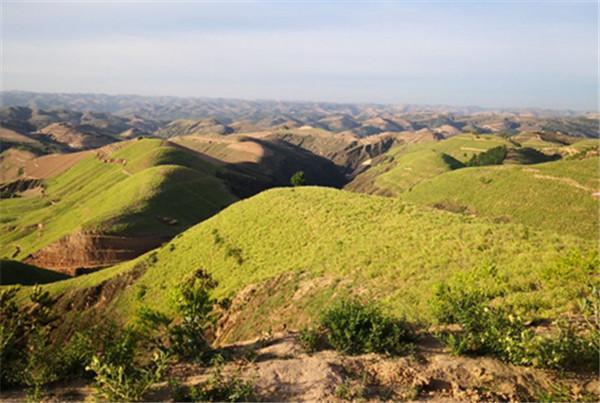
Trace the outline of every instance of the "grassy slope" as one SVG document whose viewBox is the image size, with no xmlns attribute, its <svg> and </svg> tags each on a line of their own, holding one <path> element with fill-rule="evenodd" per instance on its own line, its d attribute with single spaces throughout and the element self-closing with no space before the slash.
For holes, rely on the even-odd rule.
<svg viewBox="0 0 600 403">
<path fill-rule="evenodd" d="M 69 276 L 58 272 L 43 269 L 16 261 L 2 259 L 0 262 L 0 285 L 12 285 L 16 284 L 27 285 L 41 284 L 63 280 L 69 278 Z"/>
<path fill-rule="evenodd" d="M 497 136 L 463 134 L 438 142 L 428 142 L 416 144 L 400 145 L 387 152 L 383 161 L 357 177 L 354 184 L 350 184 L 348 188 L 376 194 L 389 194 L 396 195 L 411 188 L 422 181 L 451 170 L 459 165 L 451 159 L 464 163 L 474 155 L 500 145 L 511 145 L 507 141 Z M 358 189 L 355 184 L 360 184 Z"/>
<path fill-rule="evenodd" d="M 504 217 L 537 228 L 594 239 L 598 239 L 598 200 L 592 197 L 592 193 L 597 192 L 600 187 L 599 178 L 599 158 L 590 158 L 583 160 L 566 160 L 526 166 L 496 166 L 461 169 L 443 174 L 415 186 L 412 190 L 401 195 L 403 199 L 420 204 L 437 205 L 461 206 L 478 215 L 493 217 Z"/>
<path fill-rule="evenodd" d="M 313 288 L 321 291 L 303 291 L 296 280 L 280 288 L 276 284 L 269 288 L 268 297 L 258 310 L 248 312 L 241 322 L 236 338 L 252 337 L 275 321 L 285 322 L 292 328 L 325 308 L 333 297 L 351 291 L 379 301 L 394 314 L 427 321 L 430 317 L 428 302 L 435 284 L 444 279 L 466 277 L 468 285 L 478 285 L 500 296 L 500 302 L 513 305 L 531 316 L 555 316 L 572 308 L 579 288 L 593 274 L 577 263 L 561 263 L 571 250 L 581 250 L 584 255 L 594 250 L 594 243 L 576 237 L 556 235 L 548 232 L 535 232 L 516 224 L 495 224 L 489 221 L 412 205 L 395 198 L 386 198 L 324 188 L 308 187 L 304 188 L 269 190 L 249 199 L 236 203 L 217 215 L 190 229 L 159 249 L 135 260 L 99 272 L 46 286 L 55 293 L 92 286 L 145 262 L 148 268 L 132 287 L 127 287 L 112 305 L 117 315 L 130 320 L 142 303 L 166 312 L 171 291 L 184 275 L 202 267 L 220 282 L 215 294 L 220 298 L 233 296 L 247 285 L 271 279 L 283 273 L 302 273 L 315 280 Z M 140 298 L 139 293 L 143 288 L 146 296 Z"/>
<path fill-rule="evenodd" d="M 18 244 L 22 252 L 17 257 L 21 258 L 79 229 L 112 234 L 139 235 L 173 235 L 218 211 L 235 199 L 215 176 L 216 168 L 186 152 L 157 140 L 132 141 L 124 147 L 112 152 L 109 157 L 114 160 L 127 160 L 126 164 L 104 162 L 92 154 L 63 173 L 47 181 L 47 188 L 44 196 L 1 200 L 2 224 L 0 231 L 1 255 L 11 255 Z M 178 219 L 178 226 L 168 226 L 158 218 L 163 216 Z"/>
</svg>

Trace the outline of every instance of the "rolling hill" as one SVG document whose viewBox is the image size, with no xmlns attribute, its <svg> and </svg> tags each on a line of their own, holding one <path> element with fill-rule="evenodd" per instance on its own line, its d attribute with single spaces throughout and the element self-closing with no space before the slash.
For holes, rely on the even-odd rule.
<svg viewBox="0 0 600 403">
<path fill-rule="evenodd" d="M 450 210 L 522 223 L 534 228 L 541 228 L 559 233 L 572 234 L 591 239 L 598 239 L 600 235 L 598 223 L 599 198 L 597 194 L 600 188 L 600 160 L 596 157 L 579 160 L 564 160 L 526 166 L 496 166 L 469 168 L 448 172 L 417 184 L 408 192 L 399 195 L 403 200 Z"/>
<path fill-rule="evenodd" d="M 185 275 L 201 269 L 218 281 L 215 294 L 227 309 L 217 332 L 217 339 L 221 341 L 239 340 L 284 328 L 293 329 L 312 321 L 335 299 L 350 294 L 376 301 L 394 316 L 405 316 L 413 320 L 428 322 L 432 319 L 428 301 L 436 284 L 445 281 L 482 289 L 498 303 L 512 307 L 529 319 L 555 318 L 574 309 L 579 288 L 593 276 L 597 262 L 594 242 L 577 237 L 536 230 L 519 224 L 501 223 L 413 205 L 397 199 L 315 187 L 270 190 L 234 204 L 215 216 L 188 230 L 160 248 L 132 261 L 101 271 L 44 286 L 55 295 L 61 295 L 61 306 L 77 306 L 77 311 L 65 310 L 65 321 L 109 315 L 127 322 L 132 320 L 142 304 L 169 314 L 171 308 L 163 303 L 171 291 Z"/>
<path fill-rule="evenodd" d="M 511 144 L 499 136 L 463 134 L 439 141 L 426 141 L 415 143 L 409 143 L 397 146 L 380 156 L 373 163 L 371 168 L 359 175 L 346 185 L 347 189 L 366 193 L 386 195 L 395 195 L 408 190 L 420 182 L 434 177 L 442 173 L 462 167 L 472 156 L 494 147 Z"/>
<path fill-rule="evenodd" d="M 45 173 L 52 172 L 51 166 L 57 165 L 59 173 L 38 179 L 21 179 L 8 186 L 0 205 L 3 214 L 0 235 L 2 245 L 0 252 L 3 256 L 26 261 L 42 267 L 60 270 L 73 274 L 80 268 L 102 267 L 132 258 L 156 246 L 190 226 L 213 214 L 237 199 L 219 175 L 231 173 L 176 145 L 158 140 L 143 140 L 119 143 L 93 151 L 80 153 L 74 161 L 71 154 L 42 157 L 46 165 Z M 24 197 L 10 193 L 11 188 L 29 193 Z M 72 165 L 65 170 L 60 167 L 68 164 Z"/>
</svg>

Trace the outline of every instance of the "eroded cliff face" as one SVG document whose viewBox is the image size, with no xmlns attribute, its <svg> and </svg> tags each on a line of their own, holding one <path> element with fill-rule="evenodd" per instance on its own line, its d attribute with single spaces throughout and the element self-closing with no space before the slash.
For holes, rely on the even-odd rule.
<svg viewBox="0 0 600 403">
<path fill-rule="evenodd" d="M 167 238 L 155 236 L 134 237 L 117 236 L 78 232 L 67 236 L 43 248 L 26 258 L 25 262 L 36 266 L 65 273 L 73 276 L 116 264 L 136 257 L 161 245 Z"/>
</svg>

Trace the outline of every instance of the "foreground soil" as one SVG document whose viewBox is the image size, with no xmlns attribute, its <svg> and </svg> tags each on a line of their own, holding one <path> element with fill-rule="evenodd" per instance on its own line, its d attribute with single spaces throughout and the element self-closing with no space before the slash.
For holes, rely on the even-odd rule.
<svg viewBox="0 0 600 403">
<path fill-rule="evenodd" d="M 485 401 L 538 401 L 542 395 L 555 400 L 565 400 L 565 393 L 570 396 L 567 400 L 597 401 L 600 396 L 600 382 L 595 374 L 568 374 L 510 365 L 488 357 L 459 357 L 451 355 L 433 339 L 426 339 L 419 344 L 415 353 L 404 357 L 390 357 L 374 354 L 346 356 L 330 350 L 316 352 L 312 354 L 304 353 L 295 333 L 286 333 L 265 339 L 260 339 L 222 347 L 222 353 L 227 359 L 222 372 L 227 376 L 239 376 L 254 383 L 257 398 L 263 401 L 335 401 L 354 400 L 377 401 L 385 400 L 402 401 L 476 402 Z M 46 391 L 48 401 L 94 401 L 94 388 L 80 381 L 67 384 L 55 385 Z M 177 364 L 171 370 L 169 376 L 186 385 L 196 385 L 205 381 L 211 376 L 211 368 L 190 364 Z M 155 385 L 147 397 L 147 401 L 172 401 L 167 382 Z M 0 394 L 0 401 L 26 400 L 24 391 L 6 391 Z"/>
</svg>

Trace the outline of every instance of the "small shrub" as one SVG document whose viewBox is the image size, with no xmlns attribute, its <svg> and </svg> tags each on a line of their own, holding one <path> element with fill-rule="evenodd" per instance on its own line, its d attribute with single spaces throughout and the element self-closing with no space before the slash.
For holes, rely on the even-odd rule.
<svg viewBox="0 0 600 403">
<path fill-rule="evenodd" d="M 454 290 L 446 285 L 439 286 L 432 301 L 432 309 L 440 323 L 455 323 L 461 325 L 462 329 L 458 334 L 442 333 L 441 338 L 454 354 L 493 355 L 507 362 L 515 364 L 560 369 L 570 369 L 588 367 L 597 369 L 599 352 L 597 341 L 598 331 L 578 332 L 570 325 L 559 322 L 555 334 L 543 336 L 537 335 L 527 327 L 519 317 L 508 310 L 489 306 L 487 298 L 477 291 Z"/>
<path fill-rule="evenodd" d="M 38 286 L 34 286 L 30 295 L 30 305 L 21 311 L 15 300 L 19 287 L 11 287 L 0 290 L 0 363 L 0 385 L 27 385 L 36 397 L 40 393 L 42 385 L 56 380 L 55 371 L 55 352 L 51 350 L 48 334 L 56 317 L 52 312 L 54 302 L 49 293 Z"/>
<path fill-rule="evenodd" d="M 316 352 L 318 350 L 320 338 L 321 338 L 321 334 L 317 330 L 309 328 L 303 328 L 299 333 L 298 340 L 305 352 L 310 353 Z"/>
<path fill-rule="evenodd" d="M 397 321 L 385 316 L 373 305 L 366 305 L 354 300 L 342 302 L 324 313 L 321 319 L 321 324 L 326 331 L 329 343 L 337 350 L 347 354 L 356 354 L 373 352 L 393 354 L 406 353 L 407 345 L 412 339 L 412 333 L 405 323 Z"/>
<path fill-rule="evenodd" d="M 97 392 L 110 401 L 139 401 L 143 400 L 144 395 L 152 384 L 160 381 L 167 367 L 168 357 L 166 353 L 162 352 L 156 352 L 150 364 L 146 366 L 141 365 L 137 366 L 133 363 L 114 363 L 102 356 L 94 356 L 90 364 L 87 369 L 96 373 L 95 379 Z"/>
<path fill-rule="evenodd" d="M 290 179 L 290 184 L 295 187 L 300 186 L 304 186 L 306 183 L 305 175 L 303 171 L 296 171 Z"/>
<path fill-rule="evenodd" d="M 176 311 L 181 318 L 180 322 L 169 328 L 171 348 L 173 353 L 181 357 L 190 358 L 201 361 L 206 352 L 210 350 L 210 344 L 206 338 L 206 333 L 214 324 L 216 319 L 213 314 L 213 307 L 215 303 L 209 292 L 216 287 L 217 283 L 206 273 L 202 270 L 198 270 L 191 276 L 185 279 L 176 290 L 174 299 Z"/>
</svg>

